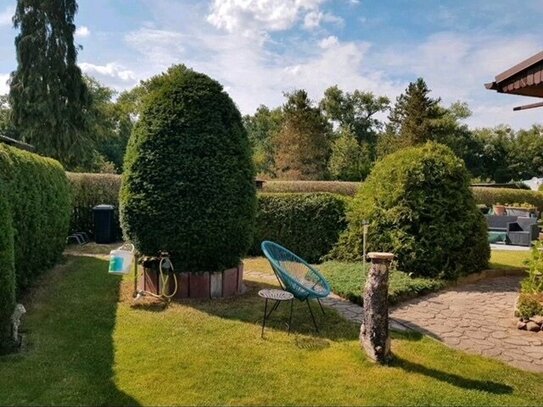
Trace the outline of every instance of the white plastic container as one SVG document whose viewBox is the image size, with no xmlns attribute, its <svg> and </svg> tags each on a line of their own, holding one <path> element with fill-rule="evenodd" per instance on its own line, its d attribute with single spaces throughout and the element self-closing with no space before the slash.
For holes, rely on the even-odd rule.
<svg viewBox="0 0 543 407">
<path fill-rule="evenodd" d="M 123 275 L 129 273 L 134 259 L 134 246 L 131 244 L 125 244 L 117 249 L 110 252 L 110 256 L 109 269 L 108 273 L 115 275 Z"/>
</svg>

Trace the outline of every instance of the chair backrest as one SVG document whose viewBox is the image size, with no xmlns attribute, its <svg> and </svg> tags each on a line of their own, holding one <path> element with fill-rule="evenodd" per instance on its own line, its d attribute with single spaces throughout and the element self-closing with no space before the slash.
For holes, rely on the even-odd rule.
<svg viewBox="0 0 543 407">
<path fill-rule="evenodd" d="M 534 217 L 518 217 L 516 221 L 522 229 L 524 231 L 529 231 L 531 227 L 531 225 L 537 224 L 537 219 Z"/>
<path fill-rule="evenodd" d="M 284 289 L 290 292 L 297 298 L 301 300 L 309 298 L 322 298 L 327 296 L 330 292 L 330 287 L 327 281 L 317 270 L 302 259 L 287 249 L 271 241 L 264 241 L 261 245 L 262 251 L 270 263 L 280 283 Z"/>
<path fill-rule="evenodd" d="M 508 223 L 517 221 L 517 216 L 509 216 L 505 215 L 501 216 L 497 215 L 489 215 L 485 217 L 489 228 L 507 228 Z"/>
</svg>

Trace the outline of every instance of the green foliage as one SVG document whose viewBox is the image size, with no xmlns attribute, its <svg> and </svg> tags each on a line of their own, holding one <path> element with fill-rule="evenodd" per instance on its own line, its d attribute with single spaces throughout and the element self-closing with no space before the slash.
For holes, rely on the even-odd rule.
<svg viewBox="0 0 543 407">
<path fill-rule="evenodd" d="M 372 172 L 355 197 L 348 215 L 349 228 L 331 254 L 334 258 L 358 260 L 362 253 L 362 232 L 364 219 L 370 222 L 368 240 L 368 250 L 394 252 L 400 270 L 422 276 L 432 277 L 455 278 L 460 275 L 479 271 L 487 266 L 490 251 L 488 246 L 486 224 L 482 215 L 477 208 L 469 187 L 469 175 L 462 162 L 447 147 L 433 143 L 428 143 L 423 146 L 405 149 L 388 156 L 376 164 Z"/>
<path fill-rule="evenodd" d="M 121 176 L 114 174 L 67 173 L 73 198 L 73 208 L 70 223 L 70 232 L 84 232 L 92 234 L 94 229 L 93 214 L 92 208 L 97 205 L 102 204 L 114 205 L 116 207 L 115 216 L 115 223 L 119 226 L 118 211 L 119 194 L 121 182 Z M 118 230 L 118 235 L 121 235 L 120 230 Z"/>
<path fill-rule="evenodd" d="M 355 263 L 330 261 L 319 265 L 319 271 L 321 271 L 330 283 L 333 292 L 357 304 L 363 305 L 363 300 L 362 295 L 367 276 L 369 269 L 369 264 L 367 264 L 365 269 L 360 261 Z M 402 301 L 424 295 L 428 293 L 438 291 L 446 286 L 446 281 L 441 279 L 431 278 L 412 277 L 405 273 L 395 269 L 391 269 L 389 276 L 389 304 L 396 304 Z"/>
<path fill-rule="evenodd" d="M 11 323 L 10 318 L 14 309 L 16 292 L 23 290 L 42 272 L 58 260 L 63 250 L 70 212 L 70 195 L 67 181 L 63 168 L 55 161 L 2 144 L 0 144 L 0 351 L 9 349 L 11 345 L 10 333 Z"/>
<path fill-rule="evenodd" d="M 517 308 L 518 316 L 524 319 L 528 319 L 534 316 L 539 315 L 543 315 L 543 296 L 525 293 L 521 293 L 518 299 Z"/>
<path fill-rule="evenodd" d="M 9 99 L 8 95 L 0 95 L 0 135 L 4 135 L 17 140 L 19 136 L 13 124 L 12 120 L 11 107 L 9 103 Z"/>
<path fill-rule="evenodd" d="M 9 348 L 11 343 L 11 316 L 14 310 L 15 305 L 16 281 L 14 263 L 14 249 L 12 221 L 11 212 L 8 203 L 5 199 L 5 192 L 0 185 L 0 190 L 3 194 L 0 194 L 0 354 Z"/>
<path fill-rule="evenodd" d="M 491 206 L 497 204 L 501 204 L 518 203 L 529 204 L 535 207 L 539 210 L 543 210 L 543 193 L 536 191 L 516 189 L 503 188 L 473 187 L 472 188 L 473 195 L 477 204 L 484 204 L 490 207 Z"/>
<path fill-rule="evenodd" d="M 270 109 L 265 106 L 261 105 L 257 110 L 253 116 L 247 115 L 243 117 L 243 122 L 248 134 L 249 140 L 253 149 L 253 160 L 258 174 L 265 176 L 274 176 L 275 174 L 273 139 L 280 129 L 283 119 L 282 108 Z"/>
<path fill-rule="evenodd" d="M 429 97 L 430 91 L 422 77 L 415 82 L 410 83 L 404 94 L 401 95 L 397 98 L 396 103 L 389 116 L 389 122 L 387 132 L 396 135 L 397 139 L 396 148 L 400 148 L 418 145 L 427 141 L 433 140 L 436 123 L 434 122 L 443 116 L 443 110 L 439 107 L 440 99 L 433 99 Z"/>
<path fill-rule="evenodd" d="M 121 192 L 121 222 L 125 234 L 142 254 L 154 256 L 164 249 L 172 255 L 178 271 L 215 271 L 235 266 L 250 247 L 253 238 L 256 203 L 253 167 L 248 139 L 239 112 L 220 84 L 206 76 L 181 66 L 176 66 L 152 80 L 152 91 L 146 99 L 143 112 L 135 128 L 127 149 Z"/>
<path fill-rule="evenodd" d="M 79 156 L 87 154 L 89 137 L 87 115 L 90 102 L 89 94 L 80 70 L 76 64 L 77 49 L 74 43 L 75 28 L 74 19 L 77 9 L 76 0 L 52 1 L 18 0 L 13 20 L 15 28 L 21 29 L 15 40 L 18 66 L 16 71 L 12 73 L 10 87 L 10 101 L 13 111 L 13 122 L 23 141 L 33 144 L 42 154 L 56 158 L 68 166 L 78 162 Z"/>
<path fill-rule="evenodd" d="M 531 249 L 531 256 L 527 263 L 528 267 L 528 277 L 522 281 L 522 292 L 530 294 L 543 294 L 543 241 L 537 241 Z"/>
<path fill-rule="evenodd" d="M 283 120 L 281 128 L 273 139 L 276 171 L 277 177 L 283 179 L 312 180 L 321 180 L 326 178 L 327 166 L 330 150 L 331 127 L 319 108 L 315 107 L 304 90 L 298 90 L 286 95 L 287 101 L 283 108 Z"/>
<path fill-rule="evenodd" d="M 330 181 L 285 181 L 271 180 L 265 182 L 263 186 L 263 192 L 278 193 L 290 193 L 294 192 L 303 193 L 326 192 L 348 196 L 354 196 L 362 184 L 358 182 Z"/>
<path fill-rule="evenodd" d="M 63 168 L 58 162 L 21 150 L 0 144 L 0 182 L 4 187 L 11 212 L 14 231 L 15 263 L 17 278 L 17 287 L 19 291 L 25 289 L 43 271 L 54 264 L 59 258 L 63 251 L 69 223 L 71 204 L 71 196 L 68 182 Z"/>
<path fill-rule="evenodd" d="M 261 254 L 260 245 L 263 240 L 271 240 L 284 246 L 309 262 L 316 262 L 329 251 L 336 242 L 340 233 L 346 228 L 345 214 L 346 208 L 346 199 L 340 196 L 326 193 L 302 194 L 292 193 L 294 194 L 260 194 L 258 198 L 258 207 L 256 219 L 256 230 L 255 239 L 251 254 Z"/>
<path fill-rule="evenodd" d="M 352 131 L 348 128 L 341 130 L 339 137 L 332 143 L 332 151 L 328 166 L 331 176 L 336 179 L 344 181 L 359 181 L 365 179 L 369 173 L 372 165 L 371 154 L 366 143 L 360 144 L 355 137 Z"/>
<path fill-rule="evenodd" d="M 384 96 L 376 96 L 371 92 L 356 90 L 352 93 L 344 92 L 336 85 L 327 89 L 324 94 L 324 98 L 320 101 L 320 106 L 325 115 L 329 120 L 343 128 L 350 128 L 354 134 L 356 139 L 360 144 L 364 143 L 372 148 L 376 142 L 378 132 L 382 129 L 383 123 L 374 117 L 378 113 L 384 112 L 389 109 L 390 100 Z"/>
</svg>

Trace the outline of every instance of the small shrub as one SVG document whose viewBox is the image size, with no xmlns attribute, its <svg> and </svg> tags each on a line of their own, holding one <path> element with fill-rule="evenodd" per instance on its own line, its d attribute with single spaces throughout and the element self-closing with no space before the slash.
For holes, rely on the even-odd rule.
<svg viewBox="0 0 543 407">
<path fill-rule="evenodd" d="M 507 204 L 520 203 L 524 205 L 535 206 L 539 211 L 543 210 L 543 193 L 535 191 L 515 189 L 479 187 L 471 187 L 473 195 L 477 204 L 483 204 L 490 207 L 496 204 Z"/>
<path fill-rule="evenodd" d="M 276 193 L 308 193 L 325 192 L 349 196 L 354 196 L 362 183 L 358 182 L 330 181 L 289 181 L 271 180 L 269 181 L 265 181 L 263 188 L 263 192 Z"/>
<path fill-rule="evenodd" d="M 455 156 L 449 148 L 435 143 L 428 143 L 423 146 L 404 149 L 390 155 L 378 162 L 354 199 L 348 214 L 349 228 L 342 236 L 339 243 L 331 253 L 332 257 L 347 260 L 359 260 L 362 253 L 362 232 L 364 219 L 369 221 L 368 250 L 393 252 L 397 256 L 399 270 L 427 277 L 440 277 L 453 279 L 460 275 L 479 271 L 487 266 L 490 253 L 487 237 L 487 229 L 483 216 L 477 208 L 469 187 L 469 174 L 462 161 Z"/>
<path fill-rule="evenodd" d="M 532 248 L 530 258 L 527 262 L 528 267 L 527 271 L 529 276 L 522 281 L 521 290 L 523 293 L 532 294 L 543 294 L 543 241 L 537 241 Z"/>
<path fill-rule="evenodd" d="M 255 255 L 261 255 L 260 244 L 263 240 L 272 240 L 284 246 L 309 262 L 316 262 L 329 251 L 337 241 L 339 235 L 346 227 L 345 213 L 347 201 L 345 197 L 326 193 L 303 194 L 293 193 L 289 194 L 260 194 L 258 198 L 255 239 L 251 253 Z"/>
<path fill-rule="evenodd" d="M 152 79 L 151 93 L 145 100 L 142 115 L 131 136 L 126 153 L 120 199 L 122 227 L 126 237 L 131 240 L 143 255 L 156 256 L 162 250 L 169 251 L 177 271 L 195 272 L 223 270 L 237 265 L 252 243 L 256 202 L 253 165 L 247 134 L 243 126 L 240 113 L 220 84 L 207 76 L 193 71 L 183 66 L 174 66 L 166 73 Z"/>
<path fill-rule="evenodd" d="M 518 316 L 524 319 L 528 319 L 534 316 L 539 315 L 543 315 L 543 300 L 542 295 L 538 295 L 525 293 L 521 293 L 518 300 L 517 305 L 517 310 Z"/>
</svg>

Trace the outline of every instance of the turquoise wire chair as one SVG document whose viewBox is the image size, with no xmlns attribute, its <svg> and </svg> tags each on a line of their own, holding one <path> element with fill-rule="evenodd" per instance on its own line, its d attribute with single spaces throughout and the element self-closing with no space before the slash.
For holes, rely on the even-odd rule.
<svg viewBox="0 0 543 407">
<path fill-rule="evenodd" d="M 324 309 L 319 299 L 324 298 L 330 294 L 330 286 L 324 277 L 313 267 L 294 253 L 276 243 L 269 241 L 262 241 L 261 246 L 262 250 L 269 262 L 283 290 L 287 291 L 293 294 L 296 299 L 306 302 L 312 319 L 317 332 L 318 328 L 309 300 L 316 299 L 324 315 Z M 280 305 L 277 302 L 276 306 Z"/>
</svg>

